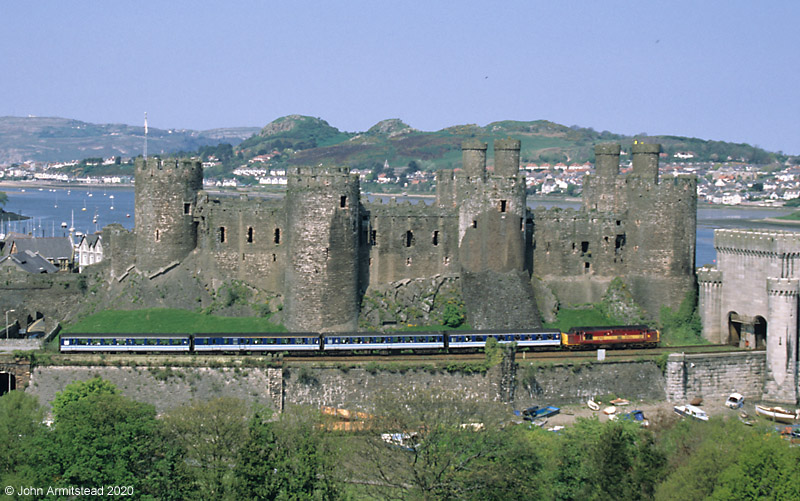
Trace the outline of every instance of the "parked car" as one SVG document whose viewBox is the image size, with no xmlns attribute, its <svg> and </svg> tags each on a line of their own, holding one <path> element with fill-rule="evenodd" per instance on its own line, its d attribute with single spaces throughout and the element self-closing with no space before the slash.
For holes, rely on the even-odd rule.
<svg viewBox="0 0 800 501">
<path fill-rule="evenodd" d="M 725 403 L 726 406 L 732 409 L 737 409 L 743 407 L 745 397 L 739 393 L 732 393 L 727 399 Z"/>
</svg>

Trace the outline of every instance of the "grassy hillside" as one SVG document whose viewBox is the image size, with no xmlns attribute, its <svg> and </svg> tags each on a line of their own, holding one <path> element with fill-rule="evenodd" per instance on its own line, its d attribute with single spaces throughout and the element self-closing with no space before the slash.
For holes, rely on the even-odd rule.
<svg viewBox="0 0 800 501">
<path fill-rule="evenodd" d="M 204 333 L 227 332 L 286 332 L 284 327 L 270 323 L 268 319 L 261 317 L 222 317 L 174 309 L 143 309 L 145 310 L 124 311 L 110 310 L 99 312 L 65 328 L 63 333 Z"/>
<path fill-rule="evenodd" d="M 460 167 L 461 161 L 460 146 L 465 139 L 476 138 L 492 144 L 495 139 L 514 137 L 522 142 L 521 159 L 523 163 L 580 163 L 594 160 L 593 148 L 596 143 L 620 142 L 624 151 L 629 151 L 634 137 L 574 126 L 570 127 L 544 120 L 530 121 L 501 121 L 482 126 L 472 124 L 451 126 L 438 131 L 420 131 L 397 119 L 383 120 L 364 132 L 343 132 L 321 119 L 297 114 L 276 119 L 261 129 L 249 128 L 216 129 L 207 131 L 149 129 L 147 150 L 152 154 L 178 154 L 200 156 L 204 161 L 213 158 L 223 162 L 207 172 L 209 176 L 229 176 L 232 170 L 258 155 L 278 153 L 271 161 L 271 166 L 316 165 L 345 165 L 355 168 L 372 168 L 388 162 L 392 168 L 403 168 L 413 160 L 423 170 Z M 30 118 L 0 117 L 0 164 L 29 160 L 62 160 L 117 156 L 134 156 L 142 153 L 144 128 L 115 124 L 100 125 L 58 118 Z M 693 152 L 695 161 L 742 161 L 762 164 L 785 161 L 788 157 L 748 145 L 673 136 L 651 136 L 641 139 L 662 144 L 665 153 Z M 93 175 L 112 173 L 114 166 L 92 170 Z"/>
<path fill-rule="evenodd" d="M 318 118 L 294 115 L 277 119 L 238 147 L 242 159 L 277 150 L 282 153 L 274 162 L 278 165 L 348 165 L 354 168 L 371 168 L 388 162 L 394 168 L 403 167 L 413 160 L 424 169 L 455 168 L 461 165 L 461 144 L 465 139 L 476 138 L 492 144 L 495 139 L 512 137 L 521 140 L 521 159 L 523 163 L 585 162 L 594 160 L 593 148 L 595 144 L 605 142 L 620 142 L 624 151 L 629 151 L 634 138 L 605 131 L 599 132 L 589 128 L 569 127 L 543 120 L 525 122 L 519 121 L 503 121 L 491 123 L 483 127 L 475 125 L 457 125 L 433 132 L 419 131 L 397 119 L 384 120 L 362 133 L 344 133 Z M 661 143 L 666 154 L 690 151 L 694 153 L 696 161 L 724 161 L 730 159 L 761 163 L 785 160 L 785 156 L 775 154 L 747 145 L 672 136 L 653 136 L 639 139 Z"/>
<path fill-rule="evenodd" d="M 0 164 L 8 164 L 25 161 L 61 161 L 78 160 L 91 157 L 134 156 L 142 153 L 144 141 L 144 126 L 131 126 L 120 124 L 94 124 L 75 120 L 53 117 L 0 117 Z M 236 144 L 255 133 L 258 129 L 245 127 L 204 131 L 181 129 L 171 129 L 167 130 L 150 127 L 148 131 L 148 150 L 150 154 L 166 154 L 178 151 L 195 151 L 206 145 L 215 145 L 221 142 Z"/>
</svg>

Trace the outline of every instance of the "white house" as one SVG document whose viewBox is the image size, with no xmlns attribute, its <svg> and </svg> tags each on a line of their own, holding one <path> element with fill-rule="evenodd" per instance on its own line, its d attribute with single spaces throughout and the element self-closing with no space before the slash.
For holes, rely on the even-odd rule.
<svg viewBox="0 0 800 501">
<path fill-rule="evenodd" d="M 103 257 L 102 239 L 100 234 L 96 234 L 92 235 L 83 235 L 77 247 L 78 260 L 79 266 L 79 271 L 82 272 L 84 267 L 90 265 L 98 263 L 102 261 Z"/>
</svg>

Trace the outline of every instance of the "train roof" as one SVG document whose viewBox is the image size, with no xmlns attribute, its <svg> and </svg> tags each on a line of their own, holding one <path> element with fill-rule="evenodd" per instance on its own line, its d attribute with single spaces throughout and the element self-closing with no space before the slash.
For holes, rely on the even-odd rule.
<svg viewBox="0 0 800 501">
<path fill-rule="evenodd" d="M 650 330 L 651 328 L 646 325 L 618 325 L 614 326 L 590 326 L 572 327 L 568 332 L 586 331 L 590 332 L 603 331 L 615 329 L 642 330 Z"/>
<path fill-rule="evenodd" d="M 248 338 L 276 338 L 299 337 L 318 337 L 320 334 L 316 332 L 267 332 L 263 333 L 253 332 L 245 333 L 247 332 L 237 333 L 221 333 L 198 333 L 194 334 L 195 338 L 202 337 L 202 338 L 225 337 Z"/>
<path fill-rule="evenodd" d="M 187 333 L 62 333 L 59 335 L 63 338 L 186 338 L 191 335 Z"/>
</svg>

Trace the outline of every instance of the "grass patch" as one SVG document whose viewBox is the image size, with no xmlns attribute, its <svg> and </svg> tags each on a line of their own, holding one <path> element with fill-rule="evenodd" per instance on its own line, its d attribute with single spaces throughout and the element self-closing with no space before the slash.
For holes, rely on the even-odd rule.
<svg viewBox="0 0 800 501">
<path fill-rule="evenodd" d="M 620 325 L 617 321 L 608 317 L 596 308 L 587 308 L 571 309 L 565 308 L 559 310 L 557 320 L 552 323 L 545 323 L 543 328 L 552 329 L 558 329 L 563 332 L 567 332 L 571 327 L 590 326 L 605 326 Z"/>
<path fill-rule="evenodd" d="M 261 317 L 226 317 L 204 314 L 185 310 L 171 309 L 146 309 L 134 311 L 108 310 L 94 314 L 66 327 L 62 333 L 205 333 L 224 332 L 228 333 L 271 332 L 287 332 L 283 326 L 271 323 L 268 319 Z"/>
<path fill-rule="evenodd" d="M 777 217 L 776 219 L 788 220 L 793 221 L 800 221 L 800 211 L 797 211 L 790 214 L 782 216 Z"/>
</svg>

